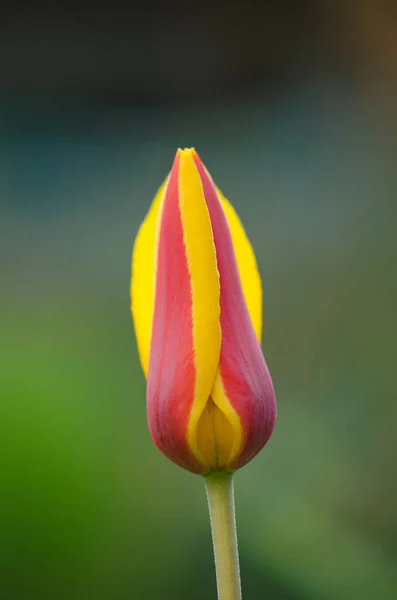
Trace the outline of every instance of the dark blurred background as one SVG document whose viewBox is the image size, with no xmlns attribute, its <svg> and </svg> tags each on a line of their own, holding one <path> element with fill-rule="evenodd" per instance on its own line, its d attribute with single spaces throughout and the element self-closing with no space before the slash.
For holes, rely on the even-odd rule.
<svg viewBox="0 0 397 600">
<path fill-rule="evenodd" d="M 144 379 L 139 366 L 129 308 L 130 255 L 136 231 L 155 192 L 169 170 L 177 146 L 196 146 L 217 183 L 239 212 L 257 254 L 264 287 L 264 349 L 278 396 L 279 420 L 273 438 L 261 455 L 235 477 L 244 600 L 388 600 L 397 597 L 397 463 L 396 458 L 397 384 L 396 380 L 397 298 L 397 3 L 391 0 L 272 0 L 259 2 L 163 1 L 121 5 L 15 2 L 0 9 L 0 245 L 1 267 L 0 322 L 0 597 L 9 600 L 131 600 L 202 600 L 216 597 L 209 524 L 203 482 L 166 461 L 154 447 L 147 432 Z"/>
</svg>

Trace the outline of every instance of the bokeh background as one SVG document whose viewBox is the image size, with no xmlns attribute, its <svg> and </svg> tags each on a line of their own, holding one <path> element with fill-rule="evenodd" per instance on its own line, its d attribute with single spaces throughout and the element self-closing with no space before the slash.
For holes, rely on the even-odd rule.
<svg viewBox="0 0 397 600">
<path fill-rule="evenodd" d="M 397 250 L 397 4 L 391 0 L 264 0 L 260 2 L 147 2 L 124 5 L 16 2 L 0 9 L 0 239 L 1 273 L 0 318 L 0 597 L 9 600 L 132 600 L 201 600 L 215 598 L 215 577 L 204 487 L 200 479 L 170 464 L 154 447 L 147 432 L 144 379 L 139 366 L 129 308 L 130 256 L 134 237 L 155 192 L 170 168 L 176 148 L 195 145 L 224 194 L 233 202 L 255 247 L 264 286 L 264 349 L 277 392 L 279 415 L 276 431 L 263 453 L 236 476 L 236 498 L 244 600 L 391 600 L 397 597 L 397 474 L 396 462 Z"/>
</svg>

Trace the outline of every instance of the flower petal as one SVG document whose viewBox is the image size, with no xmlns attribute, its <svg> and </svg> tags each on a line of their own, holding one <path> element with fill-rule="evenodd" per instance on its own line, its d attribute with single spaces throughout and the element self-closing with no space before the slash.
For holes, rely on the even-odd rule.
<svg viewBox="0 0 397 600">
<path fill-rule="evenodd" d="M 205 472 L 206 462 L 197 445 L 197 425 L 209 396 L 217 371 L 221 344 L 219 276 L 210 220 L 199 175 L 190 152 L 178 151 L 170 176 L 159 221 L 154 309 L 150 354 L 147 394 L 149 427 L 153 440 L 168 458 L 194 472 Z"/>
<path fill-rule="evenodd" d="M 158 191 L 147 214 L 139 230 L 135 241 L 132 258 L 131 299 L 131 307 L 139 354 L 143 370 L 146 377 L 148 373 L 150 346 L 154 304 L 155 272 L 156 234 L 158 227 L 158 219 L 168 182 L 168 177 Z"/>
<path fill-rule="evenodd" d="M 231 471 L 247 463 L 264 445 L 274 429 L 276 416 L 275 396 L 271 378 L 255 333 L 244 296 L 236 261 L 231 234 L 225 214 L 214 184 L 198 155 L 194 152 L 194 159 L 199 172 L 210 217 L 216 250 L 217 263 L 220 276 L 221 298 L 220 296 L 222 340 L 218 376 L 211 394 L 214 402 L 226 416 L 234 431 L 234 444 L 227 466 Z"/>
</svg>

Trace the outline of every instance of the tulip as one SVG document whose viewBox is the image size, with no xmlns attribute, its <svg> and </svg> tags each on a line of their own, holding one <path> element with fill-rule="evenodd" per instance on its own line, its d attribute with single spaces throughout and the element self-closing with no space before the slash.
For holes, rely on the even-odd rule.
<svg viewBox="0 0 397 600">
<path fill-rule="evenodd" d="M 192 472 L 206 476 L 216 473 L 231 474 L 251 460 L 267 442 L 275 426 L 276 416 L 275 395 L 270 375 L 260 347 L 262 326 L 262 298 L 261 283 L 253 251 L 236 212 L 217 187 L 194 149 L 178 150 L 170 173 L 158 192 L 137 236 L 133 253 L 131 290 L 132 312 L 141 364 L 147 380 L 147 408 L 149 431 L 154 442 L 164 455 L 177 464 Z"/>
<path fill-rule="evenodd" d="M 150 434 L 155 444 L 170 460 L 195 473 L 204 474 L 222 470 L 233 472 L 251 460 L 267 442 L 275 426 L 276 412 L 274 389 L 260 346 L 262 323 L 261 284 L 253 251 L 235 211 L 214 184 L 208 172 L 193 148 L 177 152 L 169 177 L 160 189 L 138 234 L 134 249 L 131 292 L 133 316 L 141 362 L 147 379 L 147 405 Z"/>
</svg>

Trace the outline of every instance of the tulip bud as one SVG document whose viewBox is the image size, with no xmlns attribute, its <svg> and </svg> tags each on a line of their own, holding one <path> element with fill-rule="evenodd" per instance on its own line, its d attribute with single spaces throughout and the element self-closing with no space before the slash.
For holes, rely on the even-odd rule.
<svg viewBox="0 0 397 600">
<path fill-rule="evenodd" d="M 271 378 L 260 347 L 262 323 L 262 299 L 261 284 L 254 254 L 237 214 L 215 185 L 194 149 L 178 150 L 170 174 L 156 196 L 136 239 L 133 255 L 131 291 L 132 311 L 141 363 L 147 380 L 147 406 L 149 430 L 154 443 L 170 460 L 192 472 L 206 475 L 212 471 L 233 472 L 251 460 L 267 442 L 274 428 L 276 419 L 276 402 Z"/>
</svg>

